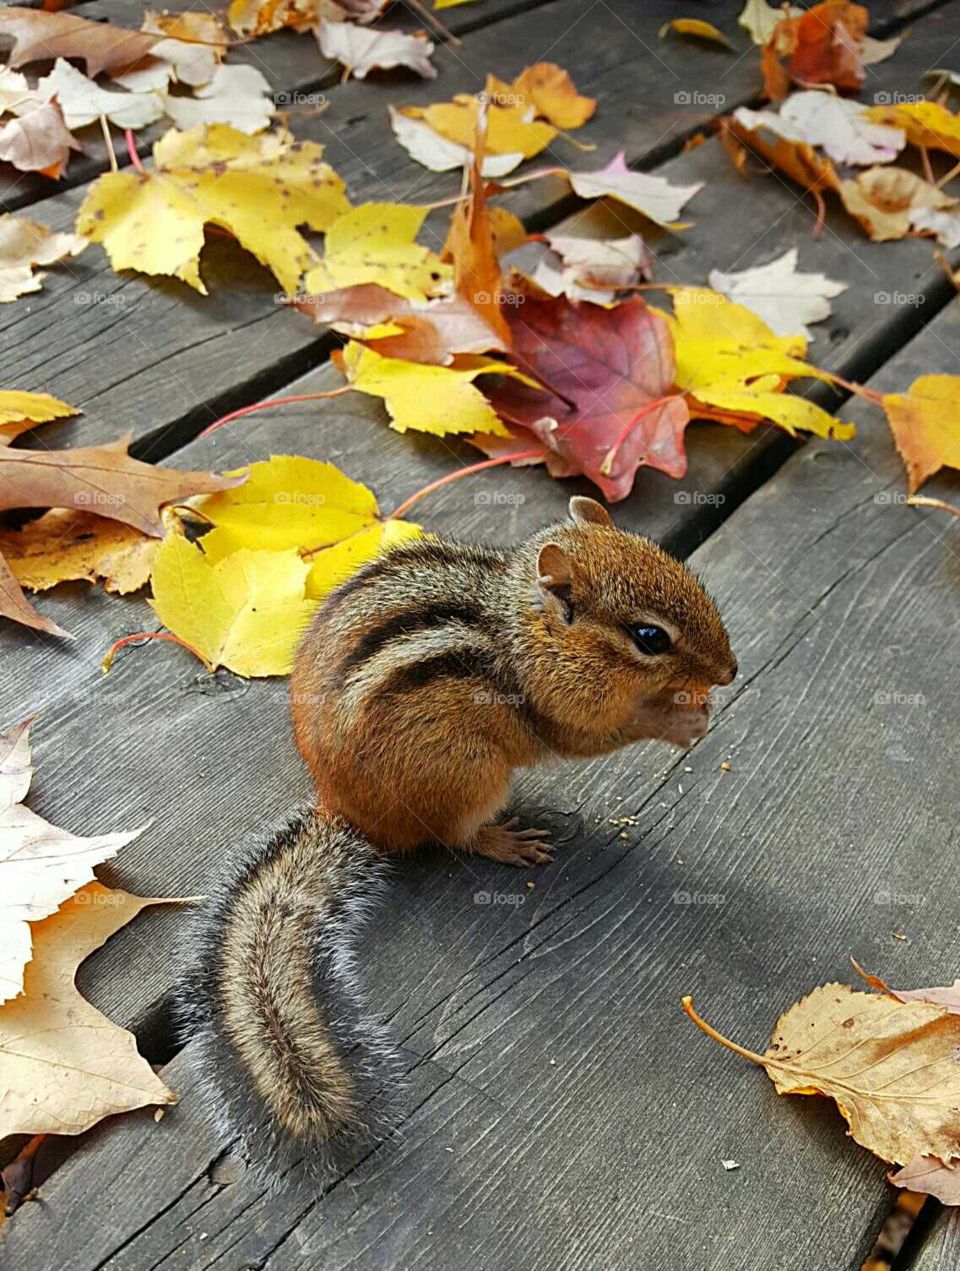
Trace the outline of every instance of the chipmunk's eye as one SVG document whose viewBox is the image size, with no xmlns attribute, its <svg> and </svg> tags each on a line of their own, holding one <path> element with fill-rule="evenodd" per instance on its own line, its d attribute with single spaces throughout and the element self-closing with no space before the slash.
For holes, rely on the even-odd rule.
<svg viewBox="0 0 960 1271">
<path fill-rule="evenodd" d="M 640 624 L 628 626 L 629 633 L 639 651 L 648 656 L 654 656 L 668 652 L 671 647 L 671 640 L 669 634 L 662 628 L 654 625 Z"/>
</svg>

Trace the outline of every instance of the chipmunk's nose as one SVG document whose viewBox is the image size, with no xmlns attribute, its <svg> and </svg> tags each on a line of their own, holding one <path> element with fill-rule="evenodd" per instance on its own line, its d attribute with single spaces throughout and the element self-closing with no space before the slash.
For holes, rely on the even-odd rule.
<svg viewBox="0 0 960 1271">
<path fill-rule="evenodd" d="M 717 676 L 717 685 L 725 686 L 732 683 L 738 671 L 738 664 L 736 658 L 732 658 L 728 667 Z"/>
</svg>

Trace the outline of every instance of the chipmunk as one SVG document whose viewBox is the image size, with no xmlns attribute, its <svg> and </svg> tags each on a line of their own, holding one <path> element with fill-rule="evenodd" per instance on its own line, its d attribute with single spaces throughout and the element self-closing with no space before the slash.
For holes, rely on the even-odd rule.
<svg viewBox="0 0 960 1271">
<path fill-rule="evenodd" d="M 400 1070 L 399 1052 L 365 1008 L 354 974 L 356 935 L 384 878 L 386 862 L 430 842 L 519 867 L 547 863 L 552 851 L 543 830 L 496 822 L 509 800 L 512 769 L 549 760 L 601 755 L 644 738 L 688 746 L 707 731 L 711 686 L 730 684 L 738 667 L 715 604 L 688 568 L 650 541 L 616 529 L 602 505 L 580 496 L 570 500 L 571 523 L 550 526 L 508 551 L 427 539 L 391 550 L 360 569 L 326 598 L 299 644 L 290 687 L 295 739 L 316 783 L 317 803 L 249 852 L 201 918 L 201 958 L 182 995 L 185 1040 L 228 1133 L 240 1135 L 250 1152 L 271 1139 L 275 1165 L 298 1160 L 325 1164 L 336 1147 L 377 1136 Z"/>
</svg>

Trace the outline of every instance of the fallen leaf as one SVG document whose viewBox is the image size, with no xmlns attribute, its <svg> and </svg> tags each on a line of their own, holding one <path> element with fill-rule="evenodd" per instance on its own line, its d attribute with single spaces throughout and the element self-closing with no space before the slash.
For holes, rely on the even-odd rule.
<svg viewBox="0 0 960 1271">
<path fill-rule="evenodd" d="M 58 911 L 32 926 L 34 955 L 24 974 L 24 995 L 0 1008 L 0 1087 L 5 1093 L 0 1105 L 0 1138 L 13 1134 L 79 1134 L 107 1116 L 151 1104 L 172 1104 L 176 1098 L 154 1073 L 148 1061 L 139 1055 L 133 1034 L 117 1026 L 82 997 L 73 981 L 79 964 L 148 905 L 172 903 L 158 898 L 144 898 L 104 887 L 94 881 L 63 903 Z"/>
<path fill-rule="evenodd" d="M 718 28 L 711 23 L 698 19 L 685 19 L 681 18 L 671 20 L 663 24 L 658 32 L 659 38 L 663 39 L 672 32 L 687 37 L 720 45 L 731 51 L 735 51 L 733 44 Z"/>
<path fill-rule="evenodd" d="M 448 366 L 457 354 L 506 351 L 506 343 L 500 340 L 472 304 L 457 296 L 420 303 L 402 298 L 376 284 L 365 284 L 308 297 L 295 306 L 310 315 L 316 322 L 330 325 L 340 333 L 370 344 L 384 356 Z"/>
<path fill-rule="evenodd" d="M 164 503 L 179 501 L 194 494 L 228 488 L 238 480 L 208 473 L 184 471 L 142 463 L 126 454 L 128 438 L 106 446 L 65 450 L 39 450 L 0 448 L 0 510 L 35 507 L 90 511 L 158 537 L 163 531 L 159 510 Z M 67 633 L 37 612 L 28 602 L 5 560 L 0 571 L 0 615 L 61 637 Z"/>
<path fill-rule="evenodd" d="M 436 103 L 426 107 L 401 107 L 400 114 L 427 124 L 434 132 L 451 143 L 472 153 L 481 105 L 486 109 L 488 122 L 486 150 L 489 155 L 513 155 L 518 153 L 528 159 L 539 153 L 557 137 L 557 129 L 545 122 L 531 117 L 532 111 L 526 103 L 504 106 L 492 105 L 487 94 L 482 94 L 482 103 L 479 97 L 459 93 L 451 102 Z M 485 166 L 484 175 L 490 175 Z"/>
<path fill-rule="evenodd" d="M 391 427 L 400 432 L 410 429 L 441 435 L 479 432 L 505 436 L 507 431 L 487 399 L 472 382 L 481 375 L 498 374 L 526 378 L 512 366 L 481 356 L 459 356 L 451 366 L 437 366 L 384 357 L 359 343 L 351 342 L 333 358 L 355 390 L 383 399 L 391 420 Z"/>
<path fill-rule="evenodd" d="M 206 124 L 224 124 L 249 135 L 260 132 L 268 127 L 274 112 L 272 89 L 264 74 L 255 67 L 247 65 L 226 65 L 217 67 L 208 83 L 195 89 L 193 96 L 164 95 L 163 109 L 179 128 L 186 130 Z"/>
<path fill-rule="evenodd" d="M 568 130 L 580 127 L 592 117 L 596 109 L 596 100 L 580 94 L 567 71 L 553 63 L 539 62 L 523 70 L 510 84 L 492 75 L 487 76 L 484 94 L 488 103 L 497 106 L 518 106 L 529 109 L 559 129 Z"/>
<path fill-rule="evenodd" d="M 324 56 L 341 63 L 354 78 L 364 79 L 371 70 L 405 67 L 428 79 L 436 78 L 437 71 L 430 61 L 435 46 L 423 33 L 409 34 L 401 32 L 366 29 L 352 23 L 321 20 L 315 31 L 321 52 Z"/>
<path fill-rule="evenodd" d="M 932 235 L 941 245 L 951 249 L 960 246 L 960 212 L 955 207 L 951 212 L 920 207 L 909 209 L 909 218 L 910 228 L 920 233 Z"/>
<path fill-rule="evenodd" d="M 699 1019 L 687 997 L 683 1008 L 710 1036 L 766 1069 L 779 1094 L 823 1094 L 833 1099 L 850 1126 L 850 1136 L 887 1162 L 906 1163 L 921 1153 L 947 1159 L 956 1154 L 958 1144 L 956 1110 L 960 1096 L 960 1070 L 955 1059 L 960 1040 L 960 1018 L 939 1007 L 917 1001 L 893 1005 L 888 997 L 851 990 L 849 986 L 834 983 L 818 987 L 779 1017 L 765 1055 L 756 1054 L 727 1041 Z"/>
<path fill-rule="evenodd" d="M 746 126 L 739 108 L 731 117 L 724 121 L 722 135 L 724 142 L 741 172 L 745 171 L 745 147 L 774 168 L 784 172 L 809 192 L 819 197 L 824 189 L 839 191 L 840 180 L 832 163 L 807 142 L 789 140 L 783 136 L 783 126 L 779 124 L 771 127 L 767 118 L 779 119 L 770 112 L 747 112 L 753 127 Z"/>
<path fill-rule="evenodd" d="M 793 248 L 767 264 L 740 271 L 726 273 L 713 269 L 708 276 L 709 286 L 750 310 L 763 320 L 774 334 L 781 336 L 801 335 L 809 341 L 811 334 L 807 325 L 827 319 L 831 312 L 830 299 L 848 289 L 848 284 L 831 280 L 822 274 L 797 271 L 798 250 Z"/>
<path fill-rule="evenodd" d="M 327 226 L 324 244 L 324 256 L 306 275 L 303 286 L 306 295 L 322 298 L 327 292 L 374 282 L 399 296 L 414 300 L 423 300 L 442 291 L 452 277 L 452 270 L 433 252 L 415 242 L 429 209 L 413 205 L 389 203 L 367 203 L 346 211 Z"/>
<path fill-rule="evenodd" d="M 77 150 L 81 148 L 66 126 L 61 108 L 56 102 L 48 102 L 26 111 L 18 117 L 8 120 L 0 129 L 0 159 L 8 161 L 20 171 L 38 171 L 54 178 L 60 177 L 67 166 L 71 150 Z"/>
<path fill-rule="evenodd" d="M 226 52 L 227 38 L 218 16 L 212 13 L 189 12 L 166 14 L 147 11 L 141 24 L 141 31 L 160 37 L 148 57 L 138 60 L 135 69 L 112 74 L 113 81 L 133 91 L 166 91 L 171 79 L 194 87 L 209 83 Z"/>
<path fill-rule="evenodd" d="M 514 358 L 549 390 L 537 390 L 523 382 L 499 384 L 489 395 L 501 417 L 530 432 L 561 460 L 566 472 L 585 474 L 612 503 L 630 493 L 638 466 L 649 465 L 678 478 L 687 470 L 682 436 L 689 418 L 685 401 L 673 389 L 675 367 L 669 329 L 661 317 L 637 297 L 612 309 L 586 303 L 576 305 L 563 298 L 540 300 L 529 298 L 509 311 Z"/>
<path fill-rule="evenodd" d="M 439 134 L 428 124 L 406 112 L 388 105 L 391 126 L 398 141 L 414 160 L 432 171 L 442 172 L 461 168 L 470 163 L 472 152 L 467 146 L 453 143 Z M 485 178 L 499 178 L 509 173 L 524 161 L 525 155 L 519 151 L 514 153 L 500 154 L 487 154 L 483 163 L 482 173 Z"/>
<path fill-rule="evenodd" d="M 484 102 L 478 111 L 472 161 L 467 171 L 467 188 L 451 217 L 443 258 L 453 263 L 455 292 L 465 301 L 473 306 L 479 316 L 489 327 L 501 345 L 510 345 L 510 330 L 502 311 L 504 299 L 500 264 L 494 240 L 493 227 L 488 210 L 482 169 L 487 137 L 488 107 Z"/>
<path fill-rule="evenodd" d="M 594 172 L 569 172 L 568 176 L 575 193 L 583 198 L 600 198 L 609 196 L 635 209 L 656 223 L 667 228 L 683 228 L 676 222 L 685 203 L 703 187 L 702 182 L 687 186 L 672 186 L 666 178 L 650 174 L 631 171 L 625 163 L 625 151 L 620 151 L 604 168 Z"/>
<path fill-rule="evenodd" d="M 898 450 L 906 466 L 909 493 L 913 494 L 925 481 L 943 467 L 960 468 L 960 377 L 949 375 L 925 375 L 914 380 L 906 394 L 884 394 L 882 402 Z"/>
<path fill-rule="evenodd" d="M 868 21 L 867 9 L 846 0 L 827 0 L 794 17 L 785 17 L 775 27 L 767 43 L 764 56 L 764 78 L 767 95 L 775 99 L 783 95 L 790 79 L 801 85 L 830 84 L 843 91 L 858 91 L 864 79 L 863 47 Z"/>
<path fill-rule="evenodd" d="M 865 66 L 874 65 L 886 60 L 896 52 L 902 42 L 904 35 L 895 36 L 885 40 L 876 39 L 866 34 L 860 43 L 859 52 L 861 60 Z"/>
<path fill-rule="evenodd" d="M 11 113 L 19 114 L 25 109 L 31 109 L 40 102 L 37 96 L 30 87 L 25 76 L 2 65 L 0 69 L 0 114 Z"/>
<path fill-rule="evenodd" d="M 776 27 L 783 17 L 798 17 L 803 11 L 797 8 L 791 7 L 785 12 L 782 7 L 775 8 L 766 3 L 766 0 L 748 0 L 738 18 L 738 23 L 748 31 L 754 43 L 761 46 L 768 44 Z"/>
<path fill-rule="evenodd" d="M 80 253 L 86 246 L 86 240 L 75 234 L 56 232 L 26 219 L 7 213 L 0 216 L 0 303 L 9 302 L 28 292 L 40 291 L 46 275 L 41 272 L 33 273 L 32 265 L 50 265 Z M 3 425 L 0 421 L 0 444 L 3 444 Z M 5 395 L 0 392 L 0 403 Z"/>
<path fill-rule="evenodd" d="M 75 415 L 80 412 L 71 406 L 47 394 L 38 394 L 13 390 L 0 390 L 0 446 L 6 445 L 22 433 L 31 429 L 37 424 Z"/>
<path fill-rule="evenodd" d="M 855 434 L 854 425 L 841 423 L 815 403 L 783 391 L 790 380 L 803 377 L 830 378 L 803 359 L 807 344 L 803 336 L 777 337 L 757 314 L 714 291 L 696 288 L 671 288 L 675 315 L 665 315 L 673 333 L 676 353 L 676 383 L 688 396 L 691 416 L 716 419 L 749 431 L 763 419 L 779 425 L 794 436 L 799 430 L 838 440 L 848 440 Z"/>
<path fill-rule="evenodd" d="M 322 147 L 310 142 L 296 142 L 285 130 L 254 138 L 225 125 L 211 125 L 181 133 L 172 128 L 154 147 L 154 171 L 142 174 L 126 171 L 104 174 L 95 181 L 78 213 L 77 230 L 91 241 L 103 243 L 115 270 L 131 268 L 149 275 L 173 275 L 207 295 L 199 273 L 199 255 L 204 243 L 204 226 L 211 221 L 230 230 L 247 250 L 272 271 L 288 293 L 296 290 L 303 271 L 316 263 L 317 257 L 296 227 L 305 224 L 316 230 L 325 230 L 349 208 L 342 181 L 322 159 Z"/>
<path fill-rule="evenodd" d="M 58 58 L 85 60 L 89 76 L 95 77 L 103 71 L 129 68 L 150 54 L 157 42 L 157 36 L 88 20 L 63 12 L 54 13 L 8 5 L 0 9 L 0 35 L 12 37 L 14 42 L 8 57 L 8 66 L 16 68 L 33 61 L 47 61 Z"/>
<path fill-rule="evenodd" d="M 761 126 L 791 142 L 799 141 L 822 147 L 834 162 L 852 165 L 867 165 L 892 161 L 907 142 L 904 129 L 870 121 L 862 105 L 822 91 L 811 90 L 794 93 L 783 102 L 778 112 L 767 110 L 757 112 L 741 106 L 734 111 L 734 120 L 753 133 Z"/>
<path fill-rule="evenodd" d="M 0 999 L 6 1003 L 24 991 L 23 970 L 32 957 L 31 922 L 47 917 L 78 888 L 94 879 L 93 866 L 115 855 L 119 849 L 139 836 L 144 827 L 133 831 L 82 838 L 49 823 L 22 805 L 33 775 L 28 721 L 0 734 Z M 3 1028 L 3 1016 L 0 1012 L 0 1033 Z M 0 1108 L 5 1106 L 6 1094 Z"/>
<path fill-rule="evenodd" d="M 913 219 L 919 209 L 944 209 L 957 206 L 958 201 L 907 169 L 888 166 L 869 168 L 854 179 L 840 182 L 839 193 L 846 210 L 856 218 L 874 241 L 898 240 L 910 232 Z"/>
<path fill-rule="evenodd" d="M 232 28 L 240 34 L 258 36 L 287 27 L 302 31 L 315 26 L 320 19 L 348 20 L 366 24 L 376 19 L 387 6 L 388 0 L 231 0 L 228 13 L 228 20 Z"/>
<path fill-rule="evenodd" d="M 305 584 L 311 568 L 294 548 L 284 551 L 240 549 L 211 564 L 200 543 L 193 543 L 178 533 L 165 538 L 156 552 L 151 577 L 153 598 L 150 602 L 158 618 L 169 630 L 196 648 L 212 666 L 225 666 L 239 675 L 254 677 L 289 674 L 296 645 L 317 604 L 305 597 Z M 219 534 L 215 529 L 206 538 Z"/>
<path fill-rule="evenodd" d="M 71 130 L 88 125 L 103 115 L 120 128 L 139 129 L 154 122 L 164 114 L 164 105 L 161 96 L 154 92 L 140 93 L 124 91 L 109 91 L 102 88 L 62 58 L 58 58 L 51 73 L 37 82 L 37 92 L 46 102 L 56 98 L 62 111 L 66 127 Z"/>
<path fill-rule="evenodd" d="M 896 1186 L 916 1192 L 936 1196 L 944 1205 L 960 1205 L 960 1162 L 949 1166 L 935 1156 L 918 1155 L 898 1171 L 887 1175 L 889 1181 Z"/>
<path fill-rule="evenodd" d="M 635 285 L 652 276 L 653 259 L 640 234 L 632 234 L 622 239 L 598 240 L 548 232 L 543 235 L 551 249 L 562 261 L 561 269 L 548 260 L 541 260 L 533 276 L 533 282 L 550 295 L 565 295 L 572 300 L 586 300 L 596 303 L 611 303 L 617 289 Z"/>
<path fill-rule="evenodd" d="M 941 150 L 960 158 L 960 117 L 934 101 L 923 101 L 868 107 L 864 112 L 868 118 L 882 124 L 902 129 L 910 143 L 922 148 Z"/>
<path fill-rule="evenodd" d="M 147 583 L 158 541 L 133 528 L 86 512 L 53 509 L 16 530 L 0 528 L 0 551 L 21 587 L 34 591 L 44 591 L 64 581 L 103 581 L 107 592 L 126 594 L 140 589 Z"/>
<path fill-rule="evenodd" d="M 306 596 L 316 599 L 321 599 L 365 564 L 393 547 L 422 537 L 423 532 L 418 525 L 399 519 L 389 519 L 366 527 L 346 539 L 322 549 L 309 557 L 311 568 L 306 585 Z"/>
</svg>

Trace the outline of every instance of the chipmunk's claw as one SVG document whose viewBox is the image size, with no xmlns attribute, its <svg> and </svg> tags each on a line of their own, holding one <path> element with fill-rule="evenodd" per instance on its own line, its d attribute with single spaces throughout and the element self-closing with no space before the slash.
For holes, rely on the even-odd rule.
<svg viewBox="0 0 960 1271">
<path fill-rule="evenodd" d="M 483 827 L 469 848 L 473 853 L 501 863 L 522 867 L 552 862 L 555 848 L 548 840 L 550 831 L 534 828 L 520 829 L 518 818 L 513 818 L 504 824 Z"/>
</svg>

